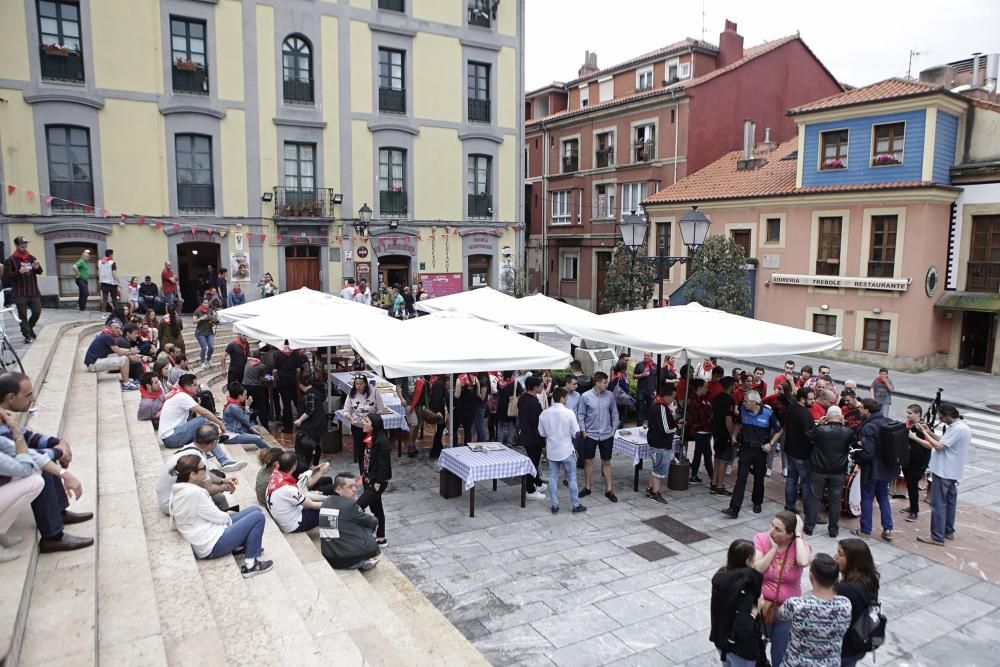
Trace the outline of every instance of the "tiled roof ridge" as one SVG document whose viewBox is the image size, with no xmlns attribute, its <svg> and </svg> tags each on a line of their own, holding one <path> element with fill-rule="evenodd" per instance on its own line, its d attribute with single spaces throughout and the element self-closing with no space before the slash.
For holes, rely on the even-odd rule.
<svg viewBox="0 0 1000 667">
<path fill-rule="evenodd" d="M 882 100 L 895 99 L 911 96 L 929 94 L 937 92 L 950 93 L 948 89 L 942 86 L 896 76 L 887 78 L 876 82 L 812 101 L 789 110 L 787 115 L 795 115 L 815 111 L 840 108 L 857 104 L 878 102 Z"/>
<path fill-rule="evenodd" d="M 709 42 L 688 37 L 618 63 L 601 69 L 596 72 L 574 78 L 563 84 L 569 87 L 591 78 L 600 77 L 651 58 L 655 58 L 686 47 L 695 47 L 718 51 L 718 46 Z"/>
</svg>

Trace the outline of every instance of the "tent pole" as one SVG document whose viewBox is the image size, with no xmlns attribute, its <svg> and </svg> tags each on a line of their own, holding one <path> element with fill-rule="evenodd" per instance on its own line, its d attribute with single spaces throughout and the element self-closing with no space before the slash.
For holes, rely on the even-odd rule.
<svg viewBox="0 0 1000 667">
<path fill-rule="evenodd" d="M 454 381 L 455 383 L 454 373 L 450 373 L 449 376 L 451 380 L 451 388 L 448 392 L 449 396 L 449 447 L 453 447 L 456 440 L 456 435 L 454 425 L 453 407 L 454 403 L 454 388 L 455 390 Z"/>
<path fill-rule="evenodd" d="M 682 445 L 685 459 L 687 459 L 686 441 L 688 425 L 687 419 L 688 403 L 690 393 L 691 373 L 691 368 L 690 359 L 688 359 L 687 364 L 688 370 L 685 385 L 684 407 L 683 418 L 685 422 L 682 431 Z M 686 350 L 685 353 L 687 357 Z"/>
</svg>

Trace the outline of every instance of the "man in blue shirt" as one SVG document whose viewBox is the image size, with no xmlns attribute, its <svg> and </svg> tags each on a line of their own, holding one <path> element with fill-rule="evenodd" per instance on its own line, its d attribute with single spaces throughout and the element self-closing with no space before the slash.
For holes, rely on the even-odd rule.
<svg viewBox="0 0 1000 667">
<path fill-rule="evenodd" d="M 637 380 L 637 400 L 636 411 L 638 428 L 643 426 L 648 412 L 656 393 L 656 366 L 651 353 L 645 353 L 643 360 L 637 363 L 633 370 L 633 375 Z"/>
<path fill-rule="evenodd" d="M 739 462 L 737 479 L 729 506 L 721 512 L 731 518 L 736 518 L 740 511 L 744 497 L 748 477 L 751 472 L 755 476 L 751 498 L 754 513 L 761 513 L 764 496 L 764 482 L 767 452 L 780 440 L 783 433 L 780 423 L 770 407 L 763 405 L 760 395 L 755 391 L 748 391 L 745 396 L 739 414 L 736 433 L 739 444 Z"/>
<path fill-rule="evenodd" d="M 922 439 L 910 437 L 923 446 L 933 449 L 929 468 L 932 474 L 932 511 L 930 531 L 930 537 L 918 536 L 917 541 L 942 547 L 947 539 L 954 540 L 957 502 L 957 486 L 964 476 L 964 468 L 968 451 L 971 445 L 971 429 L 962 418 L 954 404 L 942 403 L 938 408 L 938 417 L 946 426 L 946 431 L 939 439 L 925 422 L 919 422 L 918 427 L 923 435 Z"/>
<path fill-rule="evenodd" d="M 85 354 L 84 363 L 89 372 L 99 373 L 111 371 L 118 371 L 120 375 L 120 383 L 122 391 L 133 391 L 138 389 L 138 383 L 129 377 L 129 360 L 141 361 L 137 355 L 133 355 L 130 350 L 119 347 L 119 340 L 122 336 L 122 324 L 116 320 L 112 320 L 108 327 L 99 332 L 89 346 Z"/>
<path fill-rule="evenodd" d="M 613 394 L 607 390 L 609 378 L 606 373 L 599 371 L 592 376 L 594 388 L 582 394 L 577 408 L 578 418 L 583 437 L 583 441 L 580 447 L 580 454 L 584 461 L 585 484 L 578 494 L 583 498 L 592 492 L 593 460 L 599 448 L 602 464 L 602 473 L 606 487 L 605 496 L 612 502 L 617 502 L 617 498 L 613 490 L 611 461 L 614 434 L 621 423 Z"/>
</svg>

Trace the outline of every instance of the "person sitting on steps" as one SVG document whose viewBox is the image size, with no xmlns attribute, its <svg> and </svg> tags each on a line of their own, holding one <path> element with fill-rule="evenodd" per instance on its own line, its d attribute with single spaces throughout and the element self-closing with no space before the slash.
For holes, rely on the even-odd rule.
<svg viewBox="0 0 1000 667">
<path fill-rule="evenodd" d="M 319 526 L 319 511 L 324 498 L 321 493 L 313 491 L 303 492 L 297 485 L 297 480 L 293 474 L 298 462 L 298 456 L 292 451 L 286 451 L 280 456 L 267 485 L 266 497 L 269 513 L 284 533 L 306 532 Z"/>
<path fill-rule="evenodd" d="M 376 566 L 380 557 L 380 549 L 375 540 L 374 533 L 380 523 L 376 517 L 363 511 L 356 502 L 357 482 L 355 475 L 350 472 L 340 472 L 334 479 L 334 494 L 324 499 L 320 513 L 320 538 L 322 555 L 334 569 L 354 569 L 369 570 Z"/>
</svg>

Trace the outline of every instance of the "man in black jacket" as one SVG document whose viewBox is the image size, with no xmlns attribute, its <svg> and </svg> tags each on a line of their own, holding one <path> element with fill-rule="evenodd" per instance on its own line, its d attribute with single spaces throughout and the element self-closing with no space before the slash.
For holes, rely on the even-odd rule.
<svg viewBox="0 0 1000 667">
<path fill-rule="evenodd" d="M 896 477 L 896 471 L 888 469 L 879 456 L 880 432 L 881 426 L 888 421 L 881 411 L 882 407 L 875 399 L 867 398 L 860 403 L 860 413 L 864 421 L 859 430 L 858 437 L 860 448 L 854 453 L 854 459 L 860 464 L 861 470 L 862 489 L 860 527 L 850 532 L 856 536 L 862 538 L 871 537 L 873 526 L 873 516 L 874 502 L 878 501 L 882 530 L 882 538 L 891 542 L 894 533 L 891 507 L 888 490 L 889 482 Z"/>
<path fill-rule="evenodd" d="M 661 481 L 666 477 L 670 463 L 672 449 L 678 423 L 674 418 L 672 407 L 676 392 L 674 383 L 663 383 L 658 394 L 647 411 L 648 425 L 647 441 L 651 449 L 652 469 L 646 491 L 646 498 L 662 504 L 668 504 L 660 492 Z"/>
<path fill-rule="evenodd" d="M 432 447 L 429 457 L 436 460 L 439 456 L 443 447 L 443 433 L 448 423 L 448 395 L 450 380 L 450 375 L 438 375 L 431 387 L 429 395 L 429 410 L 438 415 L 440 419 L 436 424 Z M 451 433 L 452 443 L 456 437 Z"/>
<path fill-rule="evenodd" d="M 841 409 L 836 406 L 830 406 L 823 423 L 809 431 L 806 436 L 812 448 L 811 461 L 813 468 L 812 474 L 811 493 L 808 500 L 805 504 L 806 516 L 803 532 L 811 536 L 817 523 L 818 507 L 824 488 L 828 489 L 829 508 L 828 533 L 831 538 L 837 538 L 839 531 L 838 521 L 841 511 L 840 507 L 849 452 L 856 441 L 855 433 L 844 424 L 844 419 Z"/>
<path fill-rule="evenodd" d="M 336 569 L 353 569 L 370 570 L 378 563 L 380 551 L 373 533 L 379 522 L 374 516 L 362 511 L 355 501 L 356 491 L 356 478 L 352 472 L 341 472 L 334 479 L 334 494 L 325 499 L 320 510 L 320 530 L 321 553 L 331 566 Z"/>
<path fill-rule="evenodd" d="M 547 487 L 540 476 L 539 471 L 541 452 L 545 445 L 544 438 L 539 434 L 538 425 L 542 411 L 542 407 L 539 398 L 542 388 L 541 378 L 534 376 L 530 376 L 525 379 L 524 384 L 526 391 L 518 397 L 518 410 L 519 444 L 523 446 L 537 472 L 534 476 L 526 475 L 526 483 L 527 497 L 538 500 L 545 500 Z"/>
<path fill-rule="evenodd" d="M 298 471 L 319 464 L 321 451 L 320 442 L 323 435 L 327 431 L 328 421 L 325 405 L 325 399 L 324 388 L 321 382 L 306 383 L 300 375 L 299 382 L 299 389 L 302 395 L 298 407 L 299 414 L 294 423 L 298 430 L 295 439 L 295 450 L 299 457 Z"/>
<path fill-rule="evenodd" d="M 783 448 L 788 471 L 785 481 L 785 510 L 795 513 L 800 480 L 802 485 L 803 506 L 807 507 L 810 500 L 812 471 L 811 456 L 812 446 L 805 436 L 815 425 L 811 411 L 815 398 L 813 389 L 803 387 L 797 390 L 794 401 L 788 404 L 783 420 L 784 436 Z"/>
</svg>

